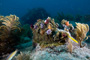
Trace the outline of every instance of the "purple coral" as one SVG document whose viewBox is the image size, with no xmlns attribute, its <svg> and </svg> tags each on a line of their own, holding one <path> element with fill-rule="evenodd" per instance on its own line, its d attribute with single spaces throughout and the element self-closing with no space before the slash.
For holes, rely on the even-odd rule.
<svg viewBox="0 0 90 60">
<path fill-rule="evenodd" d="M 41 28 L 44 28 L 44 24 L 42 23 L 40 24 Z"/>
<path fill-rule="evenodd" d="M 51 29 L 48 29 L 46 32 L 48 35 L 51 34 L 52 30 L 51 32 Z"/>
<path fill-rule="evenodd" d="M 37 29 L 38 26 L 36 25 L 34 25 L 34 29 Z"/>
</svg>

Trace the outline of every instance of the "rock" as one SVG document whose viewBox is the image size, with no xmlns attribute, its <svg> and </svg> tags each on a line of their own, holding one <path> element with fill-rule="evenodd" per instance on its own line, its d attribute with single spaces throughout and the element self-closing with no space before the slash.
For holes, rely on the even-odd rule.
<svg viewBox="0 0 90 60">
<path fill-rule="evenodd" d="M 90 49 L 89 49 L 86 47 L 81 48 L 79 47 L 75 48 L 72 53 L 67 52 L 67 50 L 66 45 L 60 45 L 62 46 L 58 46 L 52 49 L 48 48 L 46 48 L 38 50 L 39 48 L 34 51 L 31 55 L 31 59 L 34 60 L 88 60 L 90 57 Z"/>
</svg>

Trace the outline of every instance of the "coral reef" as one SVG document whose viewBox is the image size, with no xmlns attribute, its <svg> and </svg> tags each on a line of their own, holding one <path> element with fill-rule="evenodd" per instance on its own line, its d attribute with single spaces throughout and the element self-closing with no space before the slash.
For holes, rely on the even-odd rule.
<svg viewBox="0 0 90 60">
<path fill-rule="evenodd" d="M 34 8 L 30 10 L 28 10 L 30 11 L 21 18 L 21 23 L 26 24 L 34 24 L 34 21 L 35 23 L 37 19 L 44 19 L 48 17 L 49 16 L 50 16 L 44 8 Z"/>
<path fill-rule="evenodd" d="M 40 44 L 41 48 L 50 47 L 52 48 L 53 47 L 60 45 L 65 45 L 63 44 L 67 43 L 68 51 L 72 53 L 73 49 L 72 45 L 74 45 L 78 46 L 83 47 L 82 44 L 82 43 L 85 39 L 86 41 L 88 37 L 86 35 L 89 30 L 89 26 L 86 24 L 80 23 L 76 23 L 76 27 L 75 29 L 73 25 L 69 23 L 70 22 L 64 19 L 61 21 L 61 24 L 64 28 L 64 30 L 58 28 L 59 26 L 59 24 L 54 22 L 54 19 L 53 19 L 49 17 L 44 21 L 45 20 L 38 19 L 36 23 L 33 25 L 31 25 L 31 27 L 33 34 L 33 41 L 34 45 L 39 44 Z"/>
<path fill-rule="evenodd" d="M 78 23 L 76 23 L 76 28 L 74 28 L 72 24 L 69 24 L 69 21 L 63 19 L 61 22 L 62 26 L 63 24 L 64 30 L 65 30 L 70 32 L 73 37 L 77 40 L 78 40 L 78 41 L 80 45 L 80 47 L 84 47 L 82 45 L 82 41 L 87 40 L 88 39 L 88 35 L 87 37 L 86 35 L 89 30 L 89 28 L 88 24 Z"/>
<path fill-rule="evenodd" d="M 11 51 L 15 50 L 17 47 L 17 49 L 26 48 L 26 47 L 31 46 L 31 48 L 29 52 L 28 53 L 26 49 L 26 53 L 20 52 L 20 54 L 19 54 L 11 60 L 43 60 L 41 59 L 50 60 L 56 60 L 54 59 L 61 60 L 59 59 L 64 60 L 79 60 L 83 59 L 85 60 L 90 59 L 90 52 L 88 48 L 87 49 L 86 44 L 84 45 L 82 45 L 83 41 L 87 40 L 89 36 L 87 36 L 88 31 L 90 31 L 89 29 L 89 25 L 88 24 L 80 23 L 74 23 L 77 24 L 73 26 L 70 22 L 71 21 L 68 21 L 64 19 L 63 18 L 64 14 L 61 15 L 63 15 L 61 19 L 62 19 L 61 24 L 56 23 L 56 19 L 55 21 L 54 18 L 49 17 L 45 20 L 41 20 L 47 17 L 43 15 L 39 15 L 41 16 L 41 19 L 38 19 L 37 17 L 38 20 L 37 21 L 34 25 L 33 22 L 35 22 L 36 21 L 36 19 L 35 17 L 35 21 L 32 22 L 28 22 L 33 24 L 30 25 L 30 27 L 28 24 L 21 26 L 20 22 L 19 21 L 19 17 L 15 16 L 17 15 L 4 16 L 0 16 L 0 59 L 2 55 L 3 58 L 3 55 L 11 53 Z M 69 20 L 70 19 L 74 19 L 69 17 L 70 18 L 66 18 Z M 31 18 L 26 21 L 31 20 L 32 20 Z M 36 48 L 33 51 L 33 47 Z M 44 9 L 40 9 L 40 13 L 41 11 L 42 10 Z M 67 17 L 70 16 L 69 14 Z M 36 9 L 37 11 L 39 10 L 37 9 Z M 28 15 L 27 13 L 26 17 Z M 42 12 L 41 14 L 43 14 Z M 46 15 L 48 15 L 47 13 Z M 32 43 L 33 45 L 32 47 Z M 62 27 L 64 28 L 61 28 Z"/>
<path fill-rule="evenodd" d="M 54 19 L 51 19 L 49 16 L 45 21 L 40 19 L 38 20 L 37 21 L 33 26 L 33 28 L 31 25 L 31 28 L 33 32 L 33 42 L 36 43 L 41 43 L 39 44 L 43 47 L 47 47 L 50 46 L 48 47 L 53 46 L 51 47 L 64 44 L 66 39 L 68 38 L 67 35 L 69 35 L 65 32 L 62 32 L 58 30 L 58 28 L 59 24 L 54 22 Z"/>
</svg>

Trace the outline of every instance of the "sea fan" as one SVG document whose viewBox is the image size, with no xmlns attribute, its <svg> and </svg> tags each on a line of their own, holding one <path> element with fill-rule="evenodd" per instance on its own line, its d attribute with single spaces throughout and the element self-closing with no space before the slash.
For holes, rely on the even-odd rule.
<svg viewBox="0 0 90 60">
<path fill-rule="evenodd" d="M 0 37 L 2 41 L 3 39 L 4 41 L 7 37 L 9 37 L 11 31 L 17 29 L 19 29 L 20 31 L 19 25 L 20 27 L 19 17 L 16 17 L 16 15 L 9 15 L 11 16 L 7 16 L 3 17 L 5 16 L 0 16 L 0 24 L 1 22 L 0 26 L 1 24 L 0 29 L 0 34 L 1 32 Z M 5 39 L 4 39 L 4 38 L 5 38 Z"/>
<path fill-rule="evenodd" d="M 20 22 L 19 22 L 19 18 L 16 15 L 5 16 L 5 17 L 4 16 L 0 16 L 0 55 L 2 55 L 3 52 L 5 55 L 6 53 L 10 53 L 10 51 L 11 51 L 15 49 L 13 47 L 17 44 L 17 38 L 15 34 L 17 34 L 18 31 L 20 30 Z M 8 48 L 10 48 L 9 50 Z M 7 48 L 8 47 L 8 48 Z M 7 49 L 7 50 L 6 50 Z"/>
<path fill-rule="evenodd" d="M 86 24 L 76 23 L 77 27 L 76 25 L 76 39 L 79 41 L 80 45 L 81 46 L 82 46 L 81 43 L 85 38 L 87 33 L 89 30 L 89 26 Z"/>
</svg>

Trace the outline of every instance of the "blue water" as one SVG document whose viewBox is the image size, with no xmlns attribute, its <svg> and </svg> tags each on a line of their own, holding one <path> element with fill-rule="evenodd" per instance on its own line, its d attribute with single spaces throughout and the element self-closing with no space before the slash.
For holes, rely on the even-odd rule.
<svg viewBox="0 0 90 60">
<path fill-rule="evenodd" d="M 33 50 L 36 47 L 37 44 L 37 42 L 33 42 L 34 39 L 33 39 L 34 37 L 33 36 L 34 36 L 35 33 L 34 33 L 33 28 L 35 31 L 36 29 L 34 29 L 35 24 L 34 24 L 37 21 L 37 19 L 44 19 L 45 20 L 49 15 L 50 17 L 55 18 L 55 22 L 58 22 L 60 26 L 59 26 L 59 29 L 63 29 L 63 26 L 60 24 L 61 22 L 60 22 L 62 19 L 66 19 L 66 20 L 70 21 L 70 24 L 74 25 L 74 28 L 76 25 L 75 25 L 75 22 L 85 23 L 86 24 L 87 23 L 90 26 L 90 0 L 0 0 L 0 17 L 1 15 L 4 15 L 4 16 L 10 16 L 11 13 L 12 15 L 15 14 L 16 16 L 20 18 L 20 23 L 21 23 L 20 27 L 18 27 L 19 25 L 16 23 L 16 20 L 15 21 L 11 19 L 11 21 L 14 21 L 13 23 L 12 22 L 7 22 L 7 24 L 6 25 L 4 23 L 1 22 L 4 22 L 4 21 L 2 21 L 3 19 L 0 21 L 0 27 L 2 26 L 3 27 L 3 25 L 5 25 L 7 29 L 8 28 L 8 29 L 6 30 L 6 29 L 4 30 L 4 28 L 0 28 L 0 43 L 2 43 L 0 44 L 0 60 L 1 60 L 1 58 L 4 58 L 5 56 L 4 55 L 8 53 L 8 54 L 11 53 L 12 51 L 15 51 L 15 49 L 24 49 L 24 52 L 26 50 L 27 51 L 27 49 L 24 48 L 27 48 L 28 46 L 30 47 L 29 51 Z M 44 24 L 42 21 L 41 23 L 43 23 L 44 25 L 43 25 L 43 28 L 45 28 L 45 30 L 41 29 L 41 28 L 39 28 L 41 25 L 39 27 L 36 27 L 40 29 L 37 30 L 38 31 L 38 35 L 37 36 L 35 35 L 36 37 L 38 36 L 39 37 L 38 35 L 40 35 L 40 37 L 42 36 L 40 34 L 43 34 L 44 31 L 47 32 L 46 29 L 48 29 L 48 23 L 52 24 L 51 22 L 45 22 Z M 50 36 L 53 37 L 53 36 L 56 36 L 55 38 L 57 38 L 56 33 L 57 33 L 57 30 L 54 31 L 51 31 L 50 35 L 47 34 L 47 36 L 49 36 L 49 38 L 50 38 Z M 73 34 L 73 30 L 72 29 L 74 29 L 73 28 L 71 29 L 71 27 L 68 28 L 67 29 L 70 29 L 70 31 L 72 32 L 72 34 L 70 33 L 71 35 L 75 35 Z M 18 27 L 18 28 L 21 28 L 18 30 L 18 29 L 14 29 L 12 27 Z M 86 42 L 88 42 L 88 44 L 90 44 L 90 38 Z M 59 36 L 60 38 L 63 37 L 63 35 L 60 34 L 58 34 L 62 36 Z M 89 30 L 89 33 L 87 34 L 87 36 L 90 35 L 90 30 Z M 10 29 L 8 28 L 8 24 L 10 24 Z M 16 25 L 18 25 L 18 26 L 14 26 L 15 24 L 13 24 L 15 22 L 16 23 Z M 55 29 L 56 29 L 56 26 L 58 26 L 58 24 L 57 25 L 55 25 Z M 10 20 L 8 18 L 5 21 L 7 20 L 7 21 Z M 6 35 L 8 35 L 8 37 L 6 37 Z M 5 40 L 3 36 L 5 36 Z M 64 36 L 64 37 L 68 37 L 68 36 Z M 30 28 L 32 28 L 32 31 L 31 30 Z M 9 31 L 9 33 L 6 33 L 7 32 Z M 48 39 L 45 37 L 46 39 L 45 40 Z M 56 40 L 56 41 L 59 41 L 59 40 Z M 60 54 L 62 51 L 60 51 Z M 57 13 L 59 12 L 60 14 Z M 51 26 L 52 29 L 53 27 Z M 4 31 L 5 33 L 2 32 Z M 35 8 L 34 10 L 33 8 Z M 46 21 L 48 21 L 48 19 Z M 51 30 L 50 28 L 49 30 Z M 76 36 L 74 36 L 75 38 Z M 66 21 L 65 24 L 66 24 Z M 32 31 L 33 31 L 33 34 Z M 40 31 L 43 31 L 43 32 Z M 39 8 L 37 9 L 37 8 Z M 42 8 L 40 9 L 40 8 Z M 43 9 L 43 8 L 45 8 Z M 44 10 L 44 9 L 46 9 Z M 47 10 L 45 11 L 45 10 Z M 65 13 L 63 14 L 63 13 Z M 7 30 L 9 30 L 7 31 Z M 74 31 L 74 32 L 76 32 Z M 54 33 L 55 32 L 55 34 Z M 46 33 L 45 34 L 46 35 Z M 40 39 L 42 39 L 40 38 Z M 50 40 L 52 40 L 50 39 Z M 42 40 L 42 41 L 44 41 Z M 61 41 L 60 42 L 61 43 Z M 55 43 L 57 43 L 55 42 Z M 30 49 L 32 49 L 30 50 Z M 44 11 L 44 12 L 43 11 Z M 2 24 L 1 23 L 2 23 Z M 11 23 L 11 24 L 10 23 Z M 53 24 L 54 25 L 54 24 Z M 37 26 L 37 25 L 36 25 Z M 45 26 L 45 27 L 44 26 Z M 66 26 L 65 27 L 66 27 Z M 67 27 L 68 27 L 68 26 Z M 85 30 L 86 30 L 86 29 Z M 72 30 L 72 31 L 71 30 Z M 6 31 L 6 32 L 5 31 Z M 36 32 L 37 33 L 37 32 Z M 52 34 L 51 34 L 52 33 Z M 65 34 L 64 34 L 65 35 Z M 66 34 L 67 35 L 67 34 Z M 2 38 L 3 37 L 3 38 Z M 33 38 L 32 38 L 33 37 Z M 65 38 L 66 39 L 66 38 Z M 35 39 L 36 40 L 36 39 Z M 38 39 L 39 40 L 39 39 Z M 54 40 L 54 39 L 53 40 Z M 61 40 L 61 39 L 60 39 Z M 41 41 L 41 40 L 40 41 Z M 45 42 L 46 43 L 46 42 Z M 34 44 L 33 44 L 34 43 Z M 48 44 L 48 43 L 47 43 Z M 32 48 L 31 48 L 32 47 Z M 88 57 L 88 56 L 87 56 Z M 5 59 L 4 60 L 5 60 Z"/>
<path fill-rule="evenodd" d="M 0 13 L 1 15 L 5 15 L 14 14 L 20 17 L 21 17 L 29 11 L 30 9 L 35 8 L 42 7 L 43 8 L 49 13 L 53 16 L 54 16 L 58 13 L 56 12 L 62 12 L 66 14 L 76 15 L 77 14 L 85 15 L 90 14 L 90 0 L 0 0 Z"/>
</svg>

